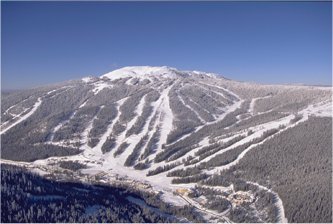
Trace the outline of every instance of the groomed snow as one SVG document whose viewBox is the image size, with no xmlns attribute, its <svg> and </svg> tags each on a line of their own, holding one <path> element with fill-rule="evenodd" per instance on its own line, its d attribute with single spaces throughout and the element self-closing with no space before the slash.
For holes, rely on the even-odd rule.
<svg viewBox="0 0 333 224">
<path fill-rule="evenodd" d="M 160 138 L 158 144 L 157 151 L 163 150 L 162 149 L 162 145 L 166 143 L 167 139 L 167 137 L 172 130 L 173 128 L 173 124 L 174 116 L 171 109 L 170 104 L 169 105 L 170 100 L 168 95 L 173 85 L 171 85 L 162 92 L 161 95 L 162 102 L 160 108 L 162 115 L 163 121 L 161 121 L 161 126 Z"/>
<path fill-rule="evenodd" d="M 41 105 L 42 101 L 40 96 L 37 100 L 37 101 L 33 106 L 31 110 L 26 114 L 21 117 L 16 121 L 5 128 L 1 130 L 0 135 L 4 134 L 5 133 L 13 127 L 22 122 L 31 116 L 38 108 Z"/>
<path fill-rule="evenodd" d="M 307 108 L 299 112 L 299 114 L 304 114 L 302 115 L 310 116 L 312 115 L 320 117 L 331 117 L 333 116 L 332 111 L 332 101 L 325 101 L 327 102 L 323 102 L 316 104 L 309 105 Z"/>
<path fill-rule="evenodd" d="M 106 74 L 102 75 L 101 78 L 107 78 L 111 80 L 114 80 L 122 78 L 133 77 L 140 79 L 143 79 L 151 77 L 149 76 L 166 77 L 175 77 L 177 76 L 175 72 L 176 71 L 178 71 L 176 69 L 165 66 L 161 67 L 143 66 L 127 66 L 129 67 L 124 67 L 120 69 L 115 70 Z"/>
<path fill-rule="evenodd" d="M 280 132 L 285 130 L 294 126 L 304 120 L 301 120 L 296 123 L 292 125 L 288 125 L 290 124 L 290 120 L 295 116 L 291 115 L 288 116 L 275 121 L 270 122 L 257 126 L 251 130 L 255 130 L 254 134 L 251 135 L 243 139 L 229 147 L 202 160 L 200 163 L 209 161 L 209 160 L 218 155 L 222 154 L 227 151 L 234 149 L 234 148 L 247 142 L 249 142 L 255 138 L 260 137 L 265 131 L 275 129 L 279 129 L 280 125 L 284 125 L 288 128 L 283 128 L 285 129 L 278 131 Z M 226 165 L 218 167 L 215 167 L 215 168 L 205 172 L 205 173 L 209 174 L 213 174 L 221 171 L 229 169 L 233 166 L 234 166 L 245 156 L 247 152 L 271 138 L 277 134 L 276 132 L 275 134 L 267 138 L 261 142 L 256 144 L 253 144 L 246 149 L 238 155 L 237 159 L 230 163 Z"/>
<path fill-rule="evenodd" d="M 190 105 L 186 104 L 182 97 L 182 95 L 181 97 L 178 93 L 177 97 L 178 95 L 178 98 L 182 104 L 194 113 L 196 114 L 196 115 L 199 119 L 202 124 L 205 124 L 206 122 L 195 109 L 193 109 Z"/>
<path fill-rule="evenodd" d="M 140 115 L 141 115 L 145 104 L 145 97 L 142 97 L 134 112 L 137 116 L 135 117 L 126 124 L 126 128 L 116 139 L 116 144 L 115 149 L 117 149 L 122 143 L 126 141 L 128 143 L 126 136 L 127 131 L 131 128 L 132 128 L 135 123 Z M 118 115 L 119 115 L 115 121 L 116 122 L 118 121 L 121 114 L 121 113 L 118 107 Z M 111 154 L 113 154 L 114 151 L 112 149 L 112 151 L 108 156 L 112 157 Z M 126 101 L 125 100 L 124 98 L 121 104 L 122 104 Z M 112 128 L 111 131 L 112 133 Z M 113 158 L 108 158 L 111 159 Z"/>
<path fill-rule="evenodd" d="M 205 84 L 207 85 L 218 88 L 219 89 L 223 90 L 233 96 L 239 100 L 241 99 L 240 96 L 239 96 L 235 93 L 232 91 L 228 89 L 217 85 L 213 85 L 206 83 Z"/>
</svg>

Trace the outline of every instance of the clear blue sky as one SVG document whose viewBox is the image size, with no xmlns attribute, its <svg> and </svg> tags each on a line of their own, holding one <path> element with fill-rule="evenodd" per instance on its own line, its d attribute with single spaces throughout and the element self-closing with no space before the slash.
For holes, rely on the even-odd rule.
<svg viewBox="0 0 333 224">
<path fill-rule="evenodd" d="M 97 76 L 120 67 L 138 65 L 150 65 L 154 66 L 165 65 L 184 70 L 199 70 L 219 73 L 231 79 L 264 83 L 297 83 L 330 85 L 332 81 L 332 42 L 332 3 L 327 2 L 181 2 L 20 2 L 2 2 L 2 49 L 2 89 L 26 88 L 43 84 L 78 78 L 89 75 Z"/>
</svg>

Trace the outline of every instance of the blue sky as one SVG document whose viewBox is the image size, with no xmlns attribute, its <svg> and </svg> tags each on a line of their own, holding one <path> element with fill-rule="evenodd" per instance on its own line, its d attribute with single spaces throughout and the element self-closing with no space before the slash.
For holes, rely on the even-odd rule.
<svg viewBox="0 0 333 224">
<path fill-rule="evenodd" d="M 138 65 L 149 65 L 156 66 L 165 65 L 184 70 L 198 70 L 219 73 L 231 79 L 264 83 L 297 83 L 330 85 L 332 81 L 332 42 L 332 3 L 328 2 L 126 2 L 1 2 L 2 7 L 1 20 L 2 85 L 2 89 L 25 88 L 92 75 L 97 76 L 120 67 Z"/>
</svg>

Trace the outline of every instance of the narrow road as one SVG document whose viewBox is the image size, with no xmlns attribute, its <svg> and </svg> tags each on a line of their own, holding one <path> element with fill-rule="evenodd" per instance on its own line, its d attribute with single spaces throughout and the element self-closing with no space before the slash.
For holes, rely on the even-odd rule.
<svg viewBox="0 0 333 224">
<path fill-rule="evenodd" d="M 203 208 L 196 205 L 192 202 L 191 201 L 191 200 L 181 195 L 176 193 L 176 194 L 190 205 L 201 211 L 214 217 L 223 220 L 224 223 L 232 223 L 232 221 L 226 217 L 222 215 L 215 213 Z"/>
</svg>

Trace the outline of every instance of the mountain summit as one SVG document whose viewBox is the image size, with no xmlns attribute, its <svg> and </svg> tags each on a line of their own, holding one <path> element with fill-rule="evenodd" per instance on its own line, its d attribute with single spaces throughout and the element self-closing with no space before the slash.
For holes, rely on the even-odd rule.
<svg viewBox="0 0 333 224">
<path fill-rule="evenodd" d="M 109 79 L 112 80 L 120 78 L 132 77 L 139 78 L 150 78 L 154 77 L 159 78 L 168 78 L 187 77 L 191 75 L 205 75 L 210 77 L 214 77 L 215 75 L 211 73 L 207 73 L 195 71 L 181 71 L 171 67 L 165 66 L 158 67 L 148 66 L 127 66 L 129 67 L 124 67 L 113 71 L 108 73 L 101 76 L 102 78 L 104 77 Z"/>
</svg>

